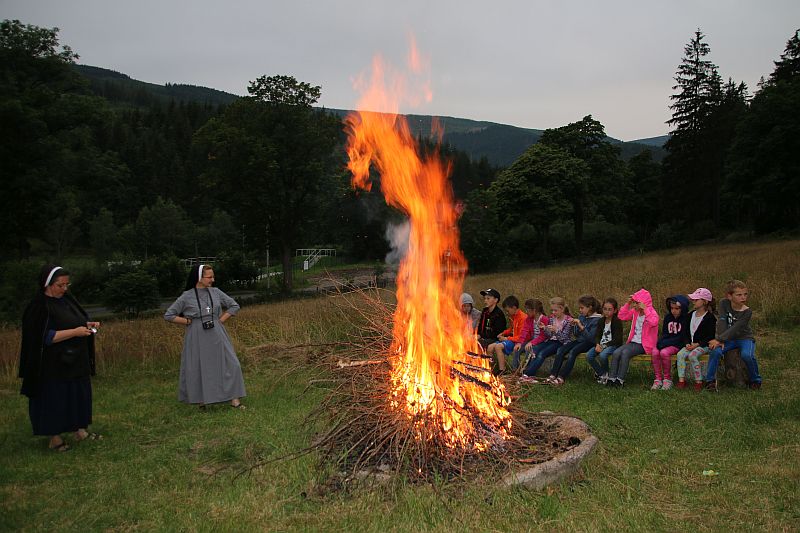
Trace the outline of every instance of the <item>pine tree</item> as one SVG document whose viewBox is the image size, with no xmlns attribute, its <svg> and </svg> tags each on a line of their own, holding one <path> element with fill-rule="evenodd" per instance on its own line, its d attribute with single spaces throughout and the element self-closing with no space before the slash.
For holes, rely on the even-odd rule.
<svg viewBox="0 0 800 533">
<path fill-rule="evenodd" d="M 782 81 L 791 81 L 797 78 L 800 73 L 800 29 L 798 29 L 792 37 L 788 41 L 784 52 L 780 57 L 780 61 L 774 62 L 775 68 L 769 79 L 769 83 L 773 85 Z"/>
<path fill-rule="evenodd" d="M 707 207 L 706 216 L 702 210 L 694 210 L 695 222 L 711 219 L 716 227 L 719 221 L 719 193 L 722 171 L 722 155 L 727 147 L 722 146 L 715 127 L 715 112 L 723 100 L 724 91 L 717 66 L 706 58 L 710 52 L 710 47 L 704 40 L 704 34 L 698 29 L 684 50 L 684 55 L 676 73 L 674 88 L 677 92 L 671 96 L 672 118 L 666 122 L 672 127 L 671 136 L 665 145 L 668 154 L 664 161 L 664 182 L 662 187 L 666 212 L 676 213 L 690 204 Z"/>
<path fill-rule="evenodd" d="M 800 162 L 797 156 L 800 151 L 800 29 L 787 42 L 785 52 L 775 64 L 775 69 L 766 81 L 760 84 L 758 90 L 738 127 L 728 162 L 725 188 L 728 200 L 737 218 L 736 222 L 746 227 L 752 226 L 759 233 L 798 229 L 800 225 L 800 209 L 796 200 L 800 182 Z"/>
</svg>

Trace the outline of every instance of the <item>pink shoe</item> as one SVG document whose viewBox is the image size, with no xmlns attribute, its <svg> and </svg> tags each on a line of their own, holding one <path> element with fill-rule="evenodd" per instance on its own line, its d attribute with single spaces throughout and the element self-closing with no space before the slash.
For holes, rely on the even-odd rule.
<svg viewBox="0 0 800 533">
<path fill-rule="evenodd" d="M 662 382 L 662 390 L 669 390 L 673 387 L 673 383 L 672 381 L 667 379 Z"/>
<path fill-rule="evenodd" d="M 662 387 L 662 381 L 658 380 L 654 380 L 654 381 L 650 389 L 651 390 L 660 390 Z"/>
</svg>

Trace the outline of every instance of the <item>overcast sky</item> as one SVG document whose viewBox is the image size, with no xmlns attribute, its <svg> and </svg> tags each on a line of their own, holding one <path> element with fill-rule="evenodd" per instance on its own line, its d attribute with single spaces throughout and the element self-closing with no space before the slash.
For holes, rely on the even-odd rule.
<svg viewBox="0 0 800 533">
<path fill-rule="evenodd" d="M 403 112 L 467 118 L 541 129 L 561 126 L 592 113 L 612 137 L 629 140 L 666 134 L 674 74 L 694 30 L 701 28 L 711 49 L 710 60 L 717 64 L 723 77 L 746 82 L 753 91 L 760 77 L 769 75 L 789 39 L 800 25 L 800 0 L 547 1 L 537 0 L 482 1 L 356 0 L 327 1 L 217 0 L 173 1 L 165 0 L 0 0 L 0 17 L 45 27 L 60 27 L 60 43 L 70 45 L 80 56 L 80 63 L 109 68 L 150 83 L 189 83 L 246 95 L 247 83 L 261 75 L 287 74 L 322 87 L 321 106 L 353 109 L 358 99 L 352 80 L 370 67 L 374 54 L 399 65 L 405 61 L 410 34 L 415 35 L 419 51 L 429 59 L 433 100 L 416 109 L 404 108 Z"/>
</svg>

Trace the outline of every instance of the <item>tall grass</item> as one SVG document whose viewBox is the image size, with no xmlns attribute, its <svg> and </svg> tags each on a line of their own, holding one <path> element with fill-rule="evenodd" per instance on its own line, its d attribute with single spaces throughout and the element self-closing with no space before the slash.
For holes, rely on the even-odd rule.
<svg viewBox="0 0 800 533">
<path fill-rule="evenodd" d="M 749 286 L 756 325 L 800 323 L 800 240 L 780 242 L 717 245 L 672 250 L 585 264 L 468 277 L 465 289 L 477 296 L 480 290 L 490 287 L 498 289 L 502 295 L 515 294 L 521 301 L 535 296 L 546 303 L 551 296 L 563 296 L 573 307 L 579 296 L 588 293 L 600 299 L 613 295 L 622 304 L 630 294 L 643 287 L 649 289 L 660 314 L 666 297 L 679 293 L 686 294 L 701 286 L 711 289 L 717 299 L 723 297 L 725 282 L 732 278 L 742 279 Z M 238 353 L 249 347 L 270 343 L 292 344 L 325 343 L 341 340 L 352 326 L 333 298 L 316 298 L 247 307 L 226 325 Z M 184 328 L 166 322 L 159 318 L 108 322 L 97 336 L 98 370 L 119 361 L 133 359 L 147 366 L 155 360 L 179 358 Z M 0 330 L 0 376 L 9 379 L 15 377 L 19 345 L 19 330 L 6 327 Z"/>
<path fill-rule="evenodd" d="M 289 345 L 334 342 L 345 337 L 347 330 L 352 327 L 350 319 L 343 315 L 336 298 L 317 298 L 247 307 L 225 324 L 237 352 L 245 352 L 247 348 L 269 343 Z M 96 339 L 97 368 L 99 372 L 107 371 L 119 362 L 134 360 L 147 367 L 163 360 L 179 360 L 183 342 L 184 326 L 169 323 L 158 317 L 144 319 L 111 321 L 101 327 Z M 6 327 L 0 330 L 0 377 L 9 380 L 16 376 L 20 343 L 20 331 L 15 328 Z"/>
<path fill-rule="evenodd" d="M 469 277 L 466 284 L 467 290 L 476 295 L 484 288 L 495 287 L 504 296 L 514 293 L 521 301 L 535 296 L 545 303 L 553 296 L 563 296 L 571 306 L 576 306 L 578 297 L 583 294 L 592 294 L 601 300 L 612 295 L 622 304 L 638 289 L 645 288 L 650 291 L 657 309 L 663 314 L 665 298 L 675 294 L 687 294 L 699 287 L 709 288 L 717 300 L 724 297 L 724 286 L 729 279 L 739 279 L 747 283 L 750 293 L 749 305 L 753 308 L 755 322 L 799 323 L 800 317 L 800 241 L 731 244 L 684 248 L 585 264 Z"/>
</svg>

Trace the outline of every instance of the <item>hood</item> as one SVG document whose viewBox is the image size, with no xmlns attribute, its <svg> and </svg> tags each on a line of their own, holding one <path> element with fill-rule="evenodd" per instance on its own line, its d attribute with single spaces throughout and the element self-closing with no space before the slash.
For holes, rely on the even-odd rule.
<svg viewBox="0 0 800 533">
<path fill-rule="evenodd" d="M 645 289 L 641 289 L 634 293 L 631 297 L 634 301 L 638 302 L 643 303 L 647 306 L 652 306 L 652 298 L 650 293 Z"/>
<path fill-rule="evenodd" d="M 690 311 L 689 307 L 690 303 L 687 297 L 683 295 L 674 295 L 667 298 L 665 302 L 666 306 L 666 313 L 671 316 L 670 303 L 674 301 L 675 302 L 681 304 L 681 313 L 680 317 L 681 319 L 687 316 Z"/>
<path fill-rule="evenodd" d="M 473 298 L 470 294 L 466 293 L 462 293 L 461 297 L 460 298 L 460 302 L 462 305 L 465 304 L 472 304 L 474 307 L 474 302 Z"/>
</svg>

